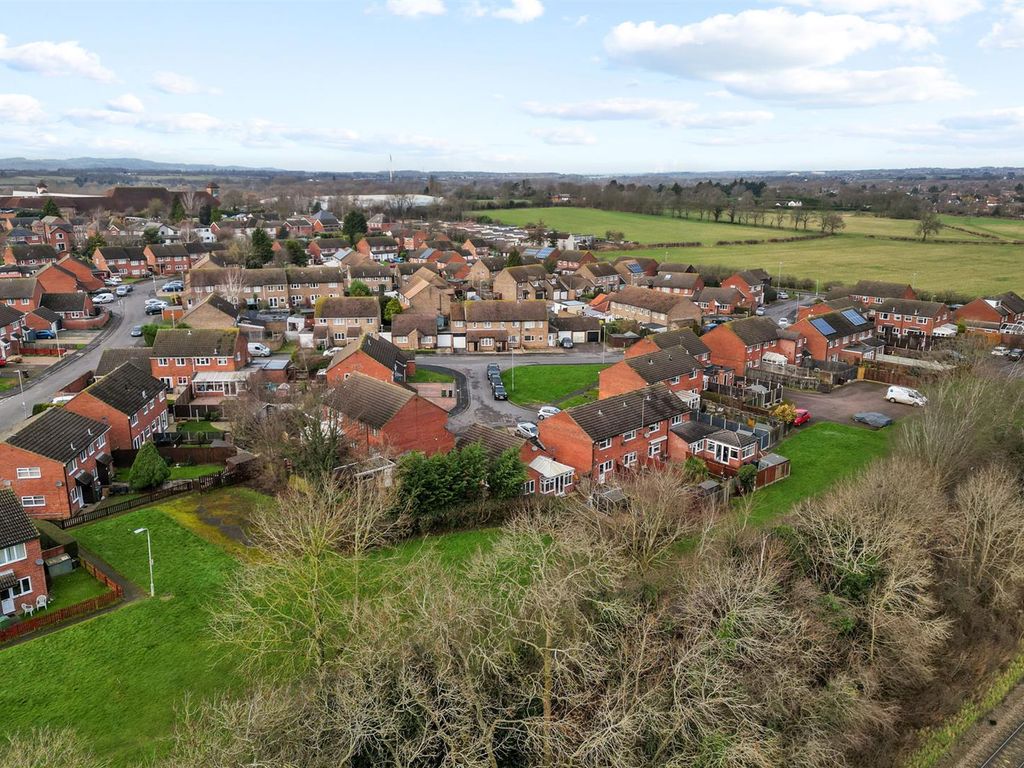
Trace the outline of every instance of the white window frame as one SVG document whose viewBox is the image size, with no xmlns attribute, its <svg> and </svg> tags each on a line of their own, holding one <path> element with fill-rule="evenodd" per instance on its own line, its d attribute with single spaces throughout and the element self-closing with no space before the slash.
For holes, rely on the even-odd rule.
<svg viewBox="0 0 1024 768">
<path fill-rule="evenodd" d="M 18 480 L 29 479 L 37 479 L 41 477 L 41 471 L 40 467 L 19 467 L 16 471 L 16 475 Z"/>
<path fill-rule="evenodd" d="M 27 558 L 27 552 L 25 543 L 17 543 L 0 550 L 0 566 L 4 566 L 14 562 L 18 562 Z"/>
<path fill-rule="evenodd" d="M 611 447 L 612 442 L 610 438 L 606 438 L 596 443 L 597 450 L 606 450 Z"/>
<path fill-rule="evenodd" d="M 45 496 L 37 495 L 21 496 L 21 505 L 26 508 L 31 508 L 46 507 Z"/>
</svg>

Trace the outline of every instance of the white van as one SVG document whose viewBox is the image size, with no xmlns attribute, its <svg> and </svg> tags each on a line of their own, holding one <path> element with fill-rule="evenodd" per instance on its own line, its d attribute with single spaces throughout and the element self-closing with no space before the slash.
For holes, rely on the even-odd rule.
<svg viewBox="0 0 1024 768">
<path fill-rule="evenodd" d="M 921 393 L 914 389 L 900 386 L 890 386 L 887 391 L 886 400 L 892 403 L 900 403 L 915 406 L 922 406 L 927 404 L 927 398 Z"/>
<path fill-rule="evenodd" d="M 247 345 L 249 356 L 260 357 L 269 357 L 272 353 L 269 347 L 261 343 L 252 342 Z"/>
</svg>

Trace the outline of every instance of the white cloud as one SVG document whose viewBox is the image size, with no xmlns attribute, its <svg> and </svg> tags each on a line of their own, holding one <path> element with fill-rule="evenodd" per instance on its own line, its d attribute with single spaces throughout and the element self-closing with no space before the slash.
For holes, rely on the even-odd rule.
<svg viewBox="0 0 1024 768">
<path fill-rule="evenodd" d="M 185 95 L 203 93 L 216 95 L 222 92 L 217 88 L 203 86 L 190 77 L 169 71 L 162 71 L 154 74 L 151 80 L 151 85 L 156 89 L 167 94 L 178 95 Z"/>
<path fill-rule="evenodd" d="M 538 128 L 531 131 L 532 135 L 536 136 L 548 144 L 558 146 L 587 146 L 597 144 L 597 139 L 593 135 L 580 128 L 568 128 L 542 129 Z"/>
<path fill-rule="evenodd" d="M 1008 0 L 1003 5 L 1004 16 L 993 24 L 989 32 L 979 43 L 984 48 L 1015 49 L 1024 48 L 1024 2 L 1016 2 Z"/>
<path fill-rule="evenodd" d="M 443 0 L 387 0 L 386 4 L 386 8 L 388 12 L 394 15 L 409 17 L 416 17 L 426 15 L 442 15 L 447 11 Z"/>
<path fill-rule="evenodd" d="M 589 20 L 589 16 L 585 14 L 578 17 L 573 24 L 573 26 L 578 28 L 583 26 L 587 24 Z"/>
<path fill-rule="evenodd" d="M 495 18 L 512 21 L 518 23 L 526 23 L 534 20 L 543 15 L 545 9 L 541 0 L 512 0 L 506 5 L 497 6 L 482 3 L 478 0 L 471 0 L 466 9 L 468 15 L 475 17 L 491 16 Z"/>
<path fill-rule="evenodd" d="M 944 70 L 934 66 L 901 66 L 879 70 L 847 69 L 838 66 L 852 57 L 886 45 L 915 51 L 936 41 L 931 33 L 921 27 L 873 21 L 849 14 L 827 15 L 818 12 L 796 13 L 784 7 L 717 15 L 687 26 L 626 22 L 614 27 L 605 40 L 605 48 L 612 57 L 621 62 L 690 79 L 704 80 L 725 86 L 732 93 L 768 100 L 837 106 L 864 105 L 961 97 L 969 92 Z M 881 6 L 881 0 L 862 0 Z"/>
<path fill-rule="evenodd" d="M 941 121 L 944 126 L 955 129 L 978 130 L 1024 128 L 1024 107 L 1014 107 L 950 117 Z"/>
<path fill-rule="evenodd" d="M 85 49 L 76 41 L 55 42 L 49 41 L 37 41 L 9 47 L 7 37 L 0 33 L 0 61 L 13 69 L 53 76 L 62 75 L 76 75 L 100 81 L 113 81 L 114 73 L 102 65 L 98 55 Z"/>
<path fill-rule="evenodd" d="M 0 113 L 5 121 L 21 124 L 40 122 L 46 118 L 41 102 L 32 96 L 20 94 L 0 94 Z"/>
<path fill-rule="evenodd" d="M 127 126 L 150 132 L 179 134 L 190 133 L 207 133 L 225 125 L 223 121 L 213 116 L 199 112 L 157 114 L 148 116 L 112 109 L 70 109 L 63 115 L 68 121 L 78 125 L 101 123 L 117 126 Z"/>
<path fill-rule="evenodd" d="M 538 102 L 526 102 L 522 108 L 531 115 L 569 120 L 595 121 L 614 120 L 653 120 L 665 125 L 678 128 L 719 128 L 745 126 L 764 122 L 772 119 L 773 115 L 766 111 L 702 113 L 696 104 L 690 102 L 656 99 L 613 98 L 595 101 L 554 104 L 550 105 Z"/>
<path fill-rule="evenodd" d="M 114 111 L 137 114 L 142 113 L 145 109 L 143 104 L 139 98 L 133 94 L 127 93 L 113 99 L 107 102 L 107 108 Z"/>
<path fill-rule="evenodd" d="M 917 23 L 933 23 L 944 24 L 952 22 L 983 9 L 984 5 L 980 0 L 782 0 L 788 4 L 811 8 L 827 12 L 851 13 L 871 16 L 884 21 L 911 21 Z"/>
</svg>

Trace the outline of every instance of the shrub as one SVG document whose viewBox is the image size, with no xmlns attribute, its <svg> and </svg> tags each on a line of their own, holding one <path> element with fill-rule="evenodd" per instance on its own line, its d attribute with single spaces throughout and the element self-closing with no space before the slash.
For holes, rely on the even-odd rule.
<svg viewBox="0 0 1024 768">
<path fill-rule="evenodd" d="M 137 491 L 155 487 L 160 485 L 167 480 L 170 474 L 170 470 L 166 462 L 161 456 L 152 442 L 146 442 L 136 456 L 129 473 L 129 484 L 133 491 Z"/>
<path fill-rule="evenodd" d="M 751 491 L 754 487 L 756 481 L 757 467 L 752 464 L 746 464 L 739 469 L 736 476 L 738 482 L 743 493 Z"/>
</svg>

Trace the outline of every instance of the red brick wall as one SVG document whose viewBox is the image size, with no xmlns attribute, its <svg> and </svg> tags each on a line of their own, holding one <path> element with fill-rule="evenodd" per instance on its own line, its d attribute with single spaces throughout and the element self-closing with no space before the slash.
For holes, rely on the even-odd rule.
<svg viewBox="0 0 1024 768">
<path fill-rule="evenodd" d="M 802 334 L 805 339 L 805 345 L 815 360 L 827 360 L 829 355 L 828 342 L 811 324 L 808 319 L 803 319 L 792 326 L 791 329 Z M 837 347 L 831 351 L 835 353 L 841 350 Z"/>
<path fill-rule="evenodd" d="M 381 435 L 392 452 L 399 455 L 411 451 L 420 451 L 428 455 L 440 452 L 448 452 L 454 448 L 454 437 L 446 428 L 448 415 L 445 410 L 417 395 L 409 401 L 381 431 Z"/>
<path fill-rule="evenodd" d="M 22 603 L 34 605 L 37 595 L 48 595 L 44 565 L 35 563 L 42 559 L 40 540 L 37 538 L 25 543 L 26 558 L 6 566 L 5 570 L 13 570 L 14 577 L 18 579 L 29 577 L 31 582 L 32 591 L 14 598 L 15 613 L 20 613 L 20 607 Z"/>
<path fill-rule="evenodd" d="M 155 399 L 155 406 L 147 413 L 137 412 L 138 420 L 136 425 L 131 425 L 129 416 L 124 414 L 99 400 L 87 392 L 82 392 L 65 405 L 66 409 L 87 417 L 109 424 L 111 428 L 107 435 L 109 450 L 129 450 L 133 448 L 133 441 L 136 436 L 143 435 L 150 426 L 159 422 L 162 414 L 167 412 L 166 399 L 160 400 L 158 392 L 151 393 Z"/>
<path fill-rule="evenodd" d="M 647 384 L 625 361 L 621 361 L 601 371 L 599 375 L 599 399 L 604 399 L 616 395 L 642 388 Z"/>
<path fill-rule="evenodd" d="M 328 370 L 326 374 L 326 379 L 329 384 L 335 385 L 345 380 L 346 374 L 361 373 L 380 381 L 390 383 L 394 381 L 393 372 L 362 351 L 358 351 Z"/>
<path fill-rule="evenodd" d="M 734 368 L 738 375 L 742 375 L 745 371 L 747 358 L 746 345 L 726 326 L 719 326 L 702 336 L 702 340 L 711 350 L 711 359 L 714 364 Z"/>
<path fill-rule="evenodd" d="M 558 462 L 574 467 L 578 475 L 590 475 L 594 465 L 593 445 L 590 438 L 571 417 L 568 412 L 563 412 L 539 422 L 539 441 Z"/>
<path fill-rule="evenodd" d="M 74 275 L 57 268 L 51 267 L 42 270 L 36 275 L 38 283 L 43 287 L 43 291 L 47 293 L 75 293 L 78 289 L 78 282 Z"/>
<path fill-rule="evenodd" d="M 110 313 L 104 309 L 96 317 L 82 318 L 63 318 L 62 323 L 63 329 L 72 330 L 91 330 L 100 328 L 106 325 L 110 317 Z"/>
<path fill-rule="evenodd" d="M 68 493 L 68 482 L 64 465 L 10 445 L 3 442 L 0 446 L 0 479 L 11 481 L 10 487 L 19 500 L 23 496 L 40 495 L 45 497 L 46 507 L 27 507 L 25 511 L 31 517 L 50 519 L 62 519 L 70 516 L 78 507 L 72 510 Z M 40 467 L 41 477 L 36 479 L 17 479 L 17 467 Z M 57 487 L 59 481 L 62 485 Z"/>
</svg>

